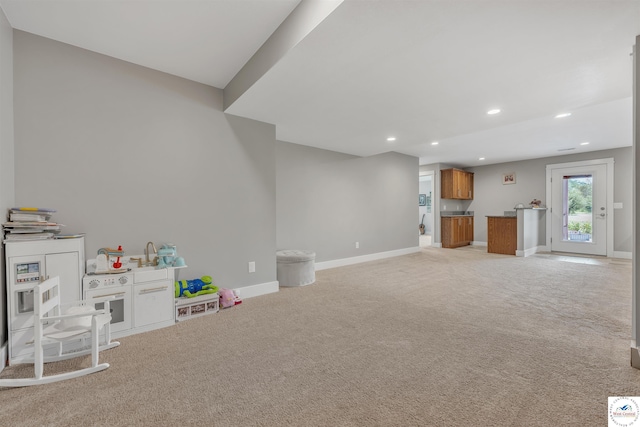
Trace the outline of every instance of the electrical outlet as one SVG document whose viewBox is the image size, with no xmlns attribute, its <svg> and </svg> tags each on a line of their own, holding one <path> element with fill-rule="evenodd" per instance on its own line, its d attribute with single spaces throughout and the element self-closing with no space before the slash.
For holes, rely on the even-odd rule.
<svg viewBox="0 0 640 427">
<path fill-rule="evenodd" d="M 256 270 L 255 262 L 249 262 L 248 265 L 248 272 L 250 273 L 254 273 Z"/>
<path fill-rule="evenodd" d="M 355 248 L 358 249 L 359 249 L 360 245 L 359 246 L 359 242 L 355 242 Z"/>
</svg>

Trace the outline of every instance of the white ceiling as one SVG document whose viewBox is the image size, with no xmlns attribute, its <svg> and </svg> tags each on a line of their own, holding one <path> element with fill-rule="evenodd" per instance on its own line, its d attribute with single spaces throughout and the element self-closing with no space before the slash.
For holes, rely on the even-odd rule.
<svg viewBox="0 0 640 427">
<path fill-rule="evenodd" d="M 28 32 L 216 87 L 223 88 L 300 2 L 300 0 L 0 0 L 0 5 L 13 28 Z"/>
<path fill-rule="evenodd" d="M 229 113 L 275 124 L 279 140 L 364 156 L 396 151 L 420 157 L 420 164 L 443 162 L 465 167 L 632 145 L 632 47 L 640 30 L 640 0 L 346 0 L 288 51 L 227 109 Z M 300 2 L 301 0 L 0 0 L 0 4 L 12 27 L 223 89 Z M 492 108 L 501 108 L 501 114 L 490 116 L 485 112 Z M 572 112 L 570 118 L 554 119 L 559 112 Z M 388 135 L 398 139 L 388 144 Z"/>
</svg>

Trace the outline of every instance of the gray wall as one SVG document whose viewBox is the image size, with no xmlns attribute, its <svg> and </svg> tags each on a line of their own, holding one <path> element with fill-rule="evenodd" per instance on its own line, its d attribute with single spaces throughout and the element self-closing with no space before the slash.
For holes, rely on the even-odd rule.
<svg viewBox="0 0 640 427">
<path fill-rule="evenodd" d="M 394 153 L 388 153 L 364 158 L 278 141 L 276 145 L 277 161 L 277 205 L 276 209 L 277 227 L 277 248 L 282 249 L 308 249 L 316 252 L 316 261 L 328 261 L 418 246 L 418 230 L 416 220 L 418 185 L 418 158 Z M 360 243 L 360 249 L 355 249 L 355 241 Z"/>
<path fill-rule="evenodd" d="M 475 213 L 474 241 L 487 242 L 487 232 L 486 215 L 501 215 L 504 211 L 511 210 L 518 202 L 526 205 L 535 198 L 541 200 L 545 206 L 549 203 L 546 198 L 546 166 L 551 164 L 607 158 L 614 158 L 614 202 L 623 202 L 623 209 L 614 210 L 614 251 L 632 252 L 632 147 L 626 147 L 617 149 L 543 158 L 533 160 L 490 165 L 465 169 L 474 173 L 474 199 L 468 208 Z M 502 173 L 516 172 L 516 184 L 510 185 L 502 185 Z"/>
<path fill-rule="evenodd" d="M 6 212 L 14 203 L 14 136 L 13 113 L 13 32 L 2 10 L 0 8 L 0 212 Z M 5 275 L 0 273 L 0 346 L 7 341 L 6 328 L 6 290 Z M 0 271 L 4 271 L 4 245 L 0 245 Z"/>
<path fill-rule="evenodd" d="M 238 287 L 275 281 L 275 128 L 271 125 L 223 114 L 221 90 L 19 31 L 14 31 L 15 97 L 15 204 L 55 208 L 58 212 L 52 219 L 66 225 L 65 233 L 86 233 L 86 254 L 91 259 L 100 247 L 123 245 L 127 254 L 141 254 L 147 241 L 174 243 L 190 267 L 179 274 L 185 279 L 211 275 L 218 286 Z M 248 261 L 256 261 L 256 273 L 248 274 Z"/>
</svg>

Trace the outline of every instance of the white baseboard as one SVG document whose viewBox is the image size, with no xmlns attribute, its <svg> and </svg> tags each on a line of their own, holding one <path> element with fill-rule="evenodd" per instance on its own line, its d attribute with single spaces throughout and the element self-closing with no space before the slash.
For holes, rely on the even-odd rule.
<svg viewBox="0 0 640 427">
<path fill-rule="evenodd" d="M 632 252 L 616 251 L 614 251 L 613 254 L 613 258 L 628 259 L 632 259 Z"/>
<path fill-rule="evenodd" d="M 440 242 L 433 242 L 431 245 L 431 247 L 438 248 L 442 248 L 442 243 Z"/>
<path fill-rule="evenodd" d="M 354 257 L 315 263 L 315 270 L 318 271 L 326 269 L 350 265 L 371 261 L 420 252 L 420 247 L 412 247 L 408 248 L 390 251 L 371 254 Z"/>
<path fill-rule="evenodd" d="M 470 243 L 474 246 L 486 246 L 488 245 L 487 242 L 479 241 L 473 241 Z"/>
<path fill-rule="evenodd" d="M 265 283 L 247 286 L 233 289 L 237 296 L 243 299 L 274 293 L 279 291 L 279 281 L 274 281 Z"/>
<path fill-rule="evenodd" d="M 519 250 L 516 251 L 516 256 L 521 257 L 526 257 L 534 254 L 538 252 L 542 252 L 546 251 L 546 246 L 538 246 L 536 247 L 530 248 L 523 251 Z"/>
</svg>

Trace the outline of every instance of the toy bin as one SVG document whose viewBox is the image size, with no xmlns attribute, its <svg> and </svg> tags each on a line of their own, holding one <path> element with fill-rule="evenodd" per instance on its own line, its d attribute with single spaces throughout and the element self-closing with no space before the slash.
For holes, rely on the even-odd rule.
<svg viewBox="0 0 640 427">
<path fill-rule="evenodd" d="M 181 297 L 175 299 L 175 320 L 178 322 L 209 314 L 217 313 L 219 310 L 219 295 L 216 293 L 212 293 L 191 298 Z"/>
<path fill-rule="evenodd" d="M 315 253 L 310 251 L 300 250 L 281 250 L 276 252 L 277 258 L 277 278 L 279 285 L 284 287 L 303 286 L 311 284 L 315 282 Z"/>
</svg>

